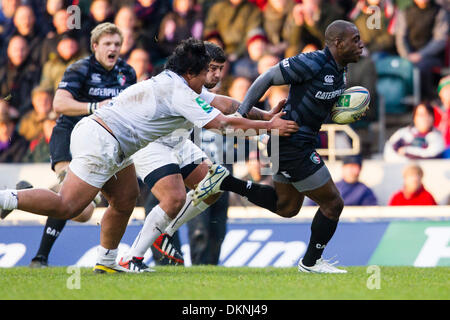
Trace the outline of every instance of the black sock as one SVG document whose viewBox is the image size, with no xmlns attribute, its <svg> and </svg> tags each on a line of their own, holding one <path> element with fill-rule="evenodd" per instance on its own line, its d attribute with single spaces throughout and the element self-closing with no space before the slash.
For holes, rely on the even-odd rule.
<svg viewBox="0 0 450 320">
<path fill-rule="evenodd" d="M 254 204 L 276 213 L 277 203 L 277 197 L 275 189 L 271 186 L 254 183 L 250 181 L 245 181 L 238 179 L 231 175 L 228 175 L 223 181 L 220 187 L 221 190 L 226 191 L 230 191 L 238 194 L 242 196 L 247 198 L 250 202 Z"/>
<path fill-rule="evenodd" d="M 311 266 L 315 265 L 316 261 L 321 257 L 323 252 L 326 245 L 332 237 L 337 227 L 338 221 L 334 221 L 325 216 L 319 209 L 315 215 L 312 222 L 311 227 L 311 235 L 309 244 L 306 252 L 303 258 L 302 263 L 306 266 Z"/>
<path fill-rule="evenodd" d="M 39 249 L 36 256 L 40 256 L 44 257 L 48 259 L 49 254 L 54 243 L 60 234 L 62 230 L 63 230 L 67 220 L 62 220 L 48 217 L 44 230 Z"/>
</svg>

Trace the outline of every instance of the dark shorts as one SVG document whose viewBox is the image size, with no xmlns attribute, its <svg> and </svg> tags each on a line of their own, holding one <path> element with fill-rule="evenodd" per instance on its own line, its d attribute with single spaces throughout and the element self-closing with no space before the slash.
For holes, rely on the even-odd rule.
<svg viewBox="0 0 450 320">
<path fill-rule="evenodd" d="M 53 130 L 50 141 L 49 145 L 51 162 L 51 167 L 54 171 L 55 166 L 58 162 L 67 161 L 71 162 L 72 158 L 70 151 L 70 140 L 71 134 L 73 127 L 69 126 L 60 125 L 56 125 Z"/>
<path fill-rule="evenodd" d="M 306 191 L 318 188 L 325 184 L 331 177 L 321 156 L 315 150 L 315 141 L 299 143 L 295 146 L 290 142 L 280 139 L 279 156 L 278 154 L 279 168 L 273 179 L 278 182 L 285 183 L 291 183 L 300 191 Z"/>
</svg>

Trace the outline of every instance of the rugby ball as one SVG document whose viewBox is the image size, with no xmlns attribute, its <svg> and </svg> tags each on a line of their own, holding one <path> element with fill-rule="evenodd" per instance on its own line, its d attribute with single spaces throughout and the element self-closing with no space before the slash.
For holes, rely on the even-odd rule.
<svg viewBox="0 0 450 320">
<path fill-rule="evenodd" d="M 352 123 L 356 121 L 360 118 L 362 114 L 368 110 L 369 106 L 370 99 L 370 95 L 369 91 L 365 88 L 361 86 L 355 86 L 345 90 L 340 96 L 338 100 L 331 110 L 331 117 L 332 121 L 338 124 L 347 124 Z"/>
</svg>

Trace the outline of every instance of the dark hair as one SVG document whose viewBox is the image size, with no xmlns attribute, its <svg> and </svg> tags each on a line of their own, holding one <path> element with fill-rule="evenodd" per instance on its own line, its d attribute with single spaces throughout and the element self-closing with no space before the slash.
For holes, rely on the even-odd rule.
<svg viewBox="0 0 450 320">
<path fill-rule="evenodd" d="M 211 59 L 207 53 L 203 41 L 195 39 L 191 37 L 191 38 L 184 40 L 177 46 L 172 54 L 168 59 L 166 63 L 165 68 L 174 72 L 180 75 L 189 74 L 198 75 L 202 71 L 208 69 L 208 66 Z"/>
<path fill-rule="evenodd" d="M 206 41 L 204 42 L 207 53 L 210 56 L 211 60 L 220 63 L 225 63 L 227 58 L 223 50 L 217 45 L 213 43 Z"/>
<path fill-rule="evenodd" d="M 422 105 L 424 106 L 427 112 L 433 119 L 435 118 L 434 109 L 430 102 L 428 101 L 422 101 L 422 102 L 416 105 L 413 110 L 413 120 L 414 120 L 418 107 Z"/>
</svg>

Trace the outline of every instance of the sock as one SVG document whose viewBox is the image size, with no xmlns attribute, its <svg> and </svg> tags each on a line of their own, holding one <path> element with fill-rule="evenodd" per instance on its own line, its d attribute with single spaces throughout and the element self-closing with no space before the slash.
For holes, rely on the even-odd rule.
<svg viewBox="0 0 450 320">
<path fill-rule="evenodd" d="M 192 219 L 202 212 L 206 210 L 210 205 L 209 205 L 201 201 L 197 206 L 194 206 L 192 200 L 192 196 L 194 192 L 192 189 L 187 195 L 185 204 L 178 214 L 172 221 L 169 225 L 164 231 L 171 236 L 184 224 Z"/>
<path fill-rule="evenodd" d="M 18 203 L 17 190 L 11 189 L 5 189 L 7 190 L 0 191 L 0 208 L 7 210 L 12 210 L 17 209 Z"/>
<path fill-rule="evenodd" d="M 159 205 L 156 205 L 147 216 L 145 220 L 144 224 L 140 232 L 136 238 L 131 248 L 125 257 L 125 260 L 129 260 L 133 257 L 143 257 L 146 252 L 150 247 L 153 243 L 167 227 L 171 221 L 171 220 L 164 211 Z"/>
<path fill-rule="evenodd" d="M 63 229 L 67 221 L 68 220 L 64 220 L 52 218 L 49 217 L 47 220 L 41 240 L 40 246 L 36 256 L 42 256 L 48 259 L 49 254 L 53 245 Z"/>
<path fill-rule="evenodd" d="M 251 181 L 244 181 L 236 178 L 229 174 L 223 181 L 220 187 L 221 190 L 226 191 L 231 191 L 240 195 L 247 198 L 250 202 L 254 204 L 267 209 L 273 212 L 276 212 L 277 204 L 277 197 L 275 189 L 271 186 L 254 183 Z"/>
<path fill-rule="evenodd" d="M 103 265 L 108 266 L 112 266 L 116 264 L 116 260 L 118 252 L 118 249 L 107 249 L 101 246 L 99 246 L 97 250 L 97 263 Z"/>
<path fill-rule="evenodd" d="M 316 261 L 321 257 L 326 245 L 332 237 L 337 227 L 338 221 L 334 221 L 325 216 L 319 209 L 315 215 L 312 222 L 311 227 L 311 235 L 309 244 L 306 252 L 303 258 L 302 263 L 306 266 L 311 266 L 315 265 Z"/>
</svg>

